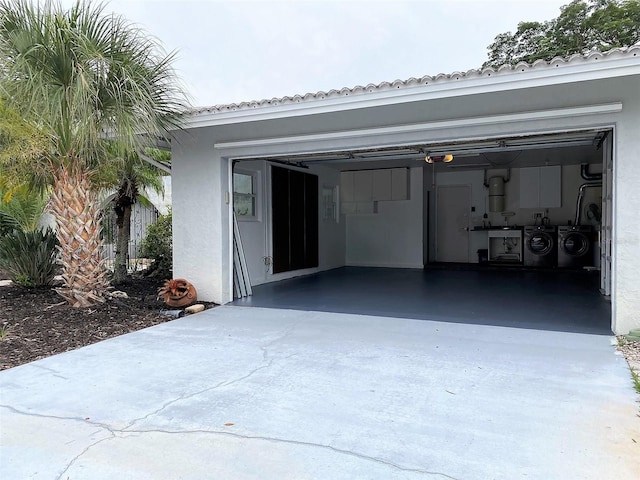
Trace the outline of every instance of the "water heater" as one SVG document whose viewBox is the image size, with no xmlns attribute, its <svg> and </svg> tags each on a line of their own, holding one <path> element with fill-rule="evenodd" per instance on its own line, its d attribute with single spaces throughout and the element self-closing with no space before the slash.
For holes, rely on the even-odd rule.
<svg viewBox="0 0 640 480">
<path fill-rule="evenodd" d="M 504 211 L 504 178 L 500 176 L 496 176 L 489 178 L 488 185 L 489 183 L 489 212 L 500 212 Z"/>
</svg>

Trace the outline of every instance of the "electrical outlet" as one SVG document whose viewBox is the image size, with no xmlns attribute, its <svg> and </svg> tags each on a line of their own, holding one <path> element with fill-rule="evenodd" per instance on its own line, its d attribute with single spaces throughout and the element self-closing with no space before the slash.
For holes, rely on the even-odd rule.
<svg viewBox="0 0 640 480">
<path fill-rule="evenodd" d="M 533 219 L 535 220 L 544 218 L 543 217 L 543 213 L 541 212 L 534 212 L 533 215 Z"/>
</svg>

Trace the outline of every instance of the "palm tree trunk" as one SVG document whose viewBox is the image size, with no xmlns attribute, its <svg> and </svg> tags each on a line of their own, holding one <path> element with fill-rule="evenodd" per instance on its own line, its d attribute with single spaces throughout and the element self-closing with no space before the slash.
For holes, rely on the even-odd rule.
<svg viewBox="0 0 640 480">
<path fill-rule="evenodd" d="M 132 208 L 131 204 L 120 205 L 115 209 L 117 214 L 116 223 L 117 229 L 116 248 L 114 264 L 114 274 L 113 283 L 118 284 L 122 283 L 126 280 L 128 271 L 127 264 L 131 225 L 130 227 Z"/>
<path fill-rule="evenodd" d="M 58 293 L 62 296 L 74 307 L 88 307 L 104 301 L 109 284 L 102 256 L 101 225 L 101 210 L 96 191 L 92 189 L 88 173 L 79 169 L 71 171 L 64 166 L 54 170 L 54 185 L 49 207 L 56 220 L 60 256 L 62 267 L 63 287 L 57 289 Z"/>
</svg>

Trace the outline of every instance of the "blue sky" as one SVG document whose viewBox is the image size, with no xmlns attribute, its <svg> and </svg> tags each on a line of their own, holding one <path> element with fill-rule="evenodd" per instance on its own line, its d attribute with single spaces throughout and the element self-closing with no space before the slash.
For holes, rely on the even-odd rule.
<svg viewBox="0 0 640 480">
<path fill-rule="evenodd" d="M 107 3 L 107 9 L 121 14 L 159 39 L 167 50 L 178 50 L 179 57 L 175 65 L 196 106 L 230 103 L 326 90 L 471 69 L 479 67 L 486 58 L 486 48 L 498 33 L 515 29 L 520 20 L 547 20 L 558 16 L 561 6 L 571 1 L 541 0 L 455 0 L 389 1 L 361 0 L 325 1 L 163 0 L 114 0 Z"/>
</svg>

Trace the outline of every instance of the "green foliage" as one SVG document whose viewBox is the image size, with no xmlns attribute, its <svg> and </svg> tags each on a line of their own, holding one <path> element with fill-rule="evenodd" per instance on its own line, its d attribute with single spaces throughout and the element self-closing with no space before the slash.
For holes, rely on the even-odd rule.
<svg viewBox="0 0 640 480">
<path fill-rule="evenodd" d="M 635 389 L 638 394 L 640 394 L 640 375 L 634 371 L 632 369 L 631 373 L 634 386 Z"/>
<path fill-rule="evenodd" d="M 6 191 L 0 187 L 0 236 L 9 233 L 14 229 L 18 229 L 22 231 L 31 232 L 39 228 L 39 222 L 44 212 L 47 201 L 46 196 L 28 188 L 25 184 Z"/>
<path fill-rule="evenodd" d="M 5 185 L 0 185 L 0 268 L 6 272 L 14 283 L 26 287 L 34 287 L 50 285 L 53 280 L 57 266 L 56 261 L 57 243 L 55 233 L 50 229 L 43 231 L 39 224 L 47 203 L 46 196 L 24 185 L 11 188 Z"/>
<path fill-rule="evenodd" d="M 167 215 L 161 215 L 156 222 L 148 227 L 146 235 L 141 244 L 140 251 L 140 256 L 154 260 L 147 272 L 148 275 L 166 279 L 172 278 L 172 216 L 169 212 Z"/>
<path fill-rule="evenodd" d="M 15 108 L 25 118 L 37 118 L 37 124 L 49 135 L 46 163 L 54 166 L 64 164 L 91 170 L 105 157 L 105 151 L 110 142 L 105 140 L 104 132 L 109 131 L 123 151 L 136 151 L 146 139 L 138 133 L 144 131 L 151 139 L 166 134 L 166 129 L 178 126 L 180 114 L 188 105 L 172 66 L 175 54 L 166 54 L 157 40 L 120 16 L 105 13 L 106 4 L 78 0 L 68 9 L 59 2 L 33 2 L 29 0 L 0 0 L 0 56 L 2 63 L 0 78 L 0 93 L 10 107 Z"/>
<path fill-rule="evenodd" d="M 26 232 L 19 230 L 14 230 L 0 239 L 0 269 L 6 272 L 14 283 L 24 287 L 37 287 L 51 285 L 57 269 L 56 257 L 57 247 L 57 242 L 55 234 L 51 229 Z"/>
<path fill-rule="evenodd" d="M 607 51 L 613 48 L 634 45 L 640 41 L 640 0 L 575 0 L 561 8 L 561 14 L 556 18 L 546 22 L 520 22 L 515 33 L 507 32 L 497 35 L 489 47 L 488 60 L 483 64 L 483 68 L 488 66 L 496 68 L 504 64 L 531 63 L 539 59 L 550 60 L 557 56 L 566 56 L 578 53 L 585 53 L 591 50 Z"/>
<path fill-rule="evenodd" d="M 163 190 L 162 178 L 164 174 L 160 169 L 143 160 L 137 152 L 124 153 L 113 144 L 106 152 L 107 161 L 103 162 L 95 172 L 92 179 L 97 188 L 109 191 L 116 189 L 118 196 L 133 198 L 134 202 L 141 189 L 148 188 L 160 194 Z M 146 148 L 144 153 L 154 159 L 164 158 L 170 158 L 170 152 L 165 152 L 155 149 Z"/>
<path fill-rule="evenodd" d="M 27 121 L 14 109 L 7 106 L 5 101 L 0 97 L 0 189 L 5 191 L 12 186 L 28 183 L 34 186 L 41 186 L 50 176 L 50 171 L 39 160 L 43 158 L 47 143 L 46 136 L 31 123 Z"/>
<path fill-rule="evenodd" d="M 90 179 L 102 163 L 111 160 L 109 149 L 116 149 L 122 157 L 156 143 L 156 139 L 166 137 L 169 131 L 180 127 L 182 115 L 188 107 L 188 99 L 179 82 L 173 67 L 174 53 L 167 54 L 157 40 L 121 16 L 108 12 L 105 3 L 94 3 L 88 0 L 77 0 L 68 8 L 59 1 L 0 0 L 0 95 L 9 107 L 38 128 L 46 140 L 42 155 L 32 158 L 29 165 L 53 186 L 52 209 L 59 226 L 70 225 L 79 218 L 77 211 L 94 212 L 96 207 L 92 193 L 86 190 L 81 194 L 65 188 L 69 178 Z M 63 235 L 60 227 L 60 255 L 66 283 L 64 296 L 75 305 L 90 305 L 103 295 L 106 285 L 99 262 L 86 260 L 99 258 L 99 231 L 90 215 L 86 215 L 88 238 L 83 238 L 85 249 L 75 248 L 73 234 Z M 86 271 L 80 276 L 73 274 L 78 264 Z M 66 208 L 70 196 L 77 209 Z"/>
</svg>

